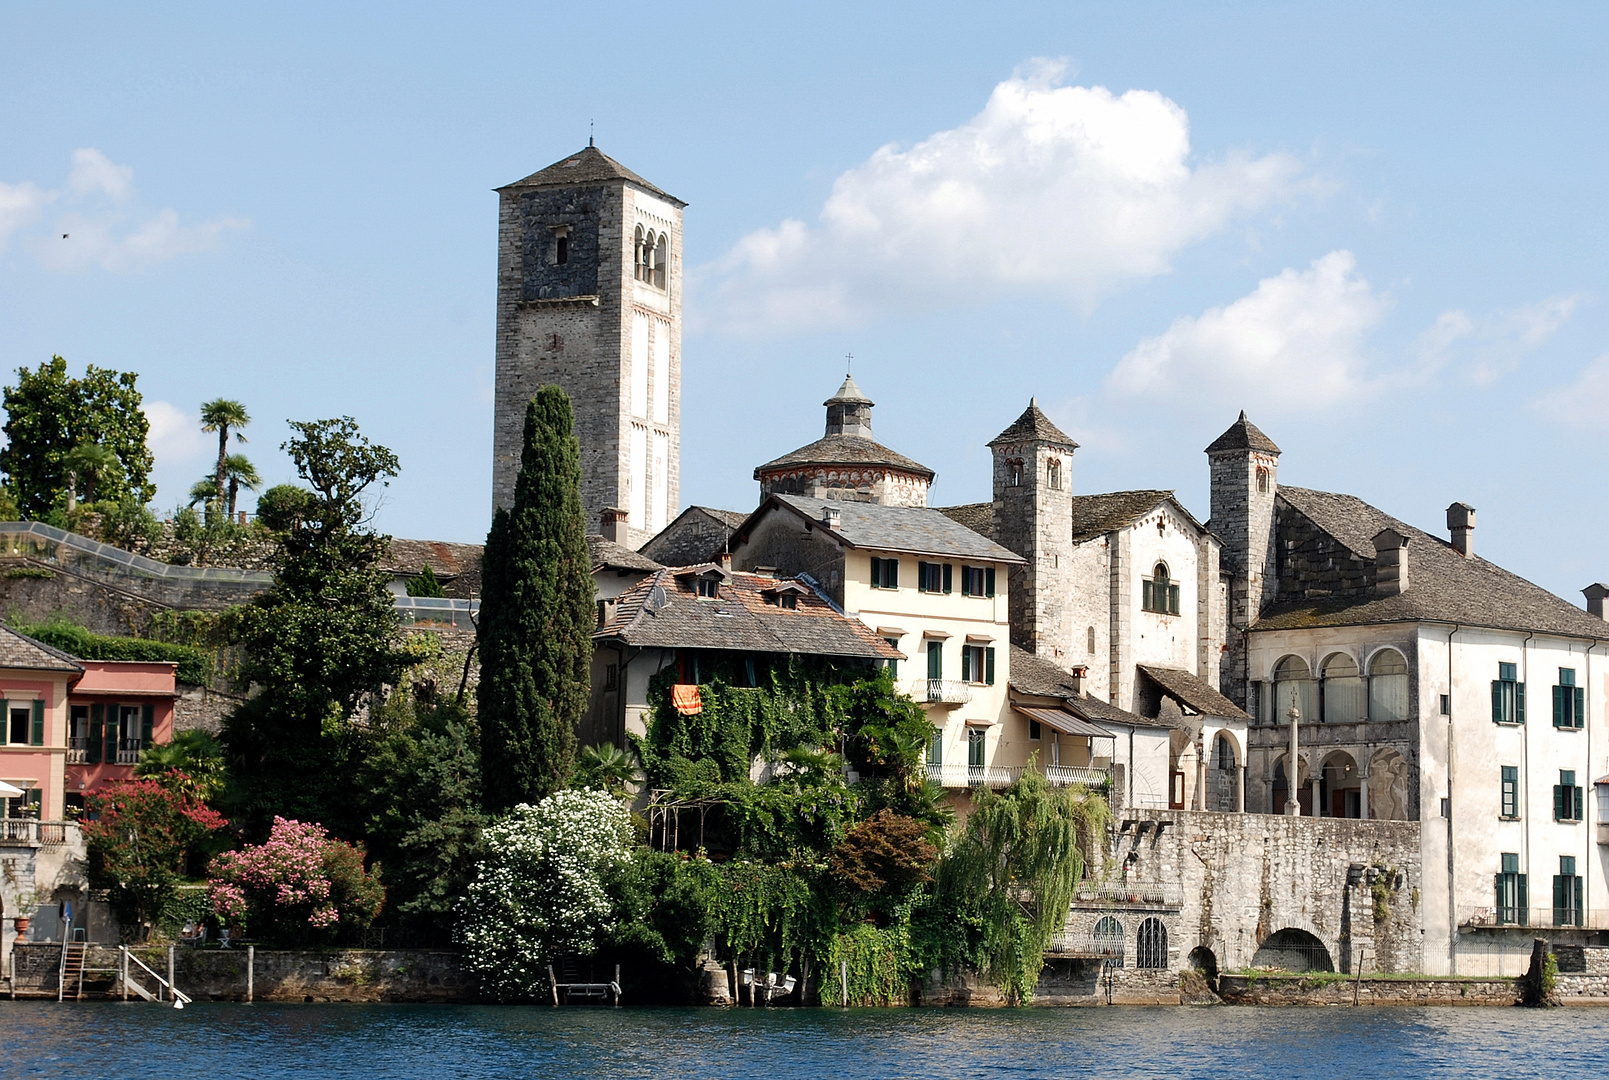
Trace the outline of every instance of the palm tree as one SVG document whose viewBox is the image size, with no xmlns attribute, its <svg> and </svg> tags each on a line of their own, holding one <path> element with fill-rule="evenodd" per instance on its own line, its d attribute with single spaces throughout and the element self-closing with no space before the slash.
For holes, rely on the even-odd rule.
<svg viewBox="0 0 1609 1080">
<path fill-rule="evenodd" d="M 249 460 L 242 455 L 228 455 L 225 461 L 227 484 L 227 510 L 229 518 L 233 519 L 236 512 L 238 492 L 242 488 L 255 492 L 261 484 L 261 478 Z"/>
<path fill-rule="evenodd" d="M 84 498 L 86 503 L 93 503 L 96 488 L 101 481 L 115 474 L 122 465 L 117 455 L 106 447 L 91 443 L 81 443 L 65 455 L 63 462 L 68 474 L 68 511 L 75 509 L 77 488 L 81 481 L 85 487 Z"/>
<path fill-rule="evenodd" d="M 198 504 L 211 505 L 215 498 L 215 477 L 207 476 L 195 482 L 190 490 L 187 506 L 193 508 Z"/>
<path fill-rule="evenodd" d="M 229 434 L 233 429 L 237 441 L 243 443 L 247 441 L 239 429 L 249 424 L 250 418 L 245 406 L 240 402 L 221 398 L 202 404 L 200 415 L 203 431 L 219 433 L 219 447 L 216 471 L 214 475 L 215 487 L 214 495 L 220 508 L 226 504 L 228 445 Z"/>
<path fill-rule="evenodd" d="M 583 748 L 577 759 L 577 778 L 586 786 L 596 785 L 619 797 L 626 794 L 630 786 L 635 785 L 640 778 L 640 763 L 634 751 L 629 749 L 623 750 L 609 743 Z"/>
</svg>

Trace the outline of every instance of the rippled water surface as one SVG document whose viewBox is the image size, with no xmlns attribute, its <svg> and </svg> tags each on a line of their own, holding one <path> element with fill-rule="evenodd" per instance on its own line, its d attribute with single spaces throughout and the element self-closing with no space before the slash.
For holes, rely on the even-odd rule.
<svg viewBox="0 0 1609 1080">
<path fill-rule="evenodd" d="M 274 1080 L 281 1077 L 490 1078 L 811 1078 L 1090 1077 L 1157 1078 L 1265 1076 L 1291 1078 L 1603 1076 L 1609 1069 L 1609 1010 L 1488 1008 L 1394 1009 L 1109 1008 L 1056 1010 L 620 1010 L 415 1006 L 196 1004 L 182 1011 L 142 1004 L 67 1004 L 0 1001 L 0 1076 Z"/>
</svg>

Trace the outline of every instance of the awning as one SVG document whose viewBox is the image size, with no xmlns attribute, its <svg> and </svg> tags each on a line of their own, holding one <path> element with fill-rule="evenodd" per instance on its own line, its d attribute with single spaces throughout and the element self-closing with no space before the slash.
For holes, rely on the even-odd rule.
<svg viewBox="0 0 1609 1080">
<path fill-rule="evenodd" d="M 1063 734 L 1094 738 L 1115 738 L 1113 733 L 1060 709 L 1014 705 L 1017 711 Z"/>
<path fill-rule="evenodd" d="M 22 797 L 25 793 L 23 790 L 3 781 L 0 781 L 0 798 L 11 798 Z"/>
</svg>

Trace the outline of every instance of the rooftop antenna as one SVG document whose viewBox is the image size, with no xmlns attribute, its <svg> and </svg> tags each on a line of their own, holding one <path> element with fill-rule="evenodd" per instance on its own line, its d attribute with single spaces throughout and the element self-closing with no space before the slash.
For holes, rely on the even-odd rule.
<svg viewBox="0 0 1609 1080">
<path fill-rule="evenodd" d="M 595 146 L 594 137 L 594 131 L 595 121 L 589 119 L 589 148 L 594 147 Z"/>
</svg>

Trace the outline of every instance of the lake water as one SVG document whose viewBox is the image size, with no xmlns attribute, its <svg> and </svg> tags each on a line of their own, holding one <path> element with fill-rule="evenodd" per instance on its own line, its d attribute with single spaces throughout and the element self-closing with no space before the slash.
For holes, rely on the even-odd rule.
<svg viewBox="0 0 1609 1080">
<path fill-rule="evenodd" d="M 731 1078 L 777 1080 L 824 1077 L 937 1078 L 967 1077 L 1280 1078 L 1560 1077 L 1604 1075 L 1609 1061 L 1609 1010 L 1488 1008 L 1407 1009 L 1099 1008 L 1052 1010 L 616 1010 L 418 1006 L 196 1004 L 181 1011 L 144 1004 L 68 1004 L 0 1001 L 0 1077 L 142 1078 L 216 1080 L 227 1078 L 358 1077 L 430 1080 L 450 1078 Z"/>
</svg>

